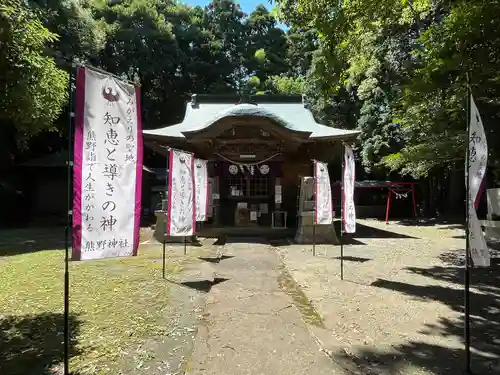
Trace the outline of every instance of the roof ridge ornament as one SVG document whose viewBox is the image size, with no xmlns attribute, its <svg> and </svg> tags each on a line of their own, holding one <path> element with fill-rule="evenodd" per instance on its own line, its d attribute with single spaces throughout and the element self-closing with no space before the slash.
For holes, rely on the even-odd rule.
<svg viewBox="0 0 500 375">
<path fill-rule="evenodd" d="M 306 94 L 304 94 L 300 95 L 302 96 L 302 103 L 305 108 L 308 109 L 310 108 L 310 102 Z"/>
<path fill-rule="evenodd" d="M 258 106 L 258 103 L 254 101 L 253 101 L 251 97 L 247 95 L 240 95 L 240 99 L 239 100 L 235 105 L 246 104 L 255 105 L 253 106 Z"/>
<path fill-rule="evenodd" d="M 190 100 L 191 107 L 194 107 L 198 106 L 197 99 L 197 94 L 192 94 L 191 97 L 191 102 Z"/>
</svg>

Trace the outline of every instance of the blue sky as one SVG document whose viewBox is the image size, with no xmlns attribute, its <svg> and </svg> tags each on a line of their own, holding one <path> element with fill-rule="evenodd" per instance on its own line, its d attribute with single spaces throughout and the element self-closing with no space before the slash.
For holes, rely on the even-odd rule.
<svg viewBox="0 0 500 375">
<path fill-rule="evenodd" d="M 245 13 L 249 14 L 259 5 L 264 5 L 270 12 L 274 8 L 274 4 L 272 4 L 267 0 L 234 0 L 239 3 L 242 9 Z M 183 3 L 194 6 L 206 6 L 211 0 L 181 0 Z M 287 26 L 283 24 L 278 24 L 278 27 L 286 31 L 289 30 Z"/>
<path fill-rule="evenodd" d="M 243 11 L 248 14 L 252 12 L 255 8 L 256 6 L 261 4 L 265 6 L 270 10 L 273 8 L 273 5 L 268 2 L 270 1 L 264 0 L 239 0 L 238 2 L 242 8 Z M 190 5 L 197 6 L 205 6 L 211 1 L 209 0 L 182 0 L 182 2 Z"/>
</svg>

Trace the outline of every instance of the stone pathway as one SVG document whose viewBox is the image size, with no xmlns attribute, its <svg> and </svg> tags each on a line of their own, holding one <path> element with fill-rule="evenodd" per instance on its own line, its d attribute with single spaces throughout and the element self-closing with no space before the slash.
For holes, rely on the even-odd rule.
<svg viewBox="0 0 500 375">
<path fill-rule="evenodd" d="M 316 246 L 317 255 L 313 257 L 311 245 L 291 245 L 278 248 L 286 268 L 322 318 L 326 329 L 314 331 L 326 352 L 350 374 L 393 375 L 454 375 L 463 373 L 465 358 L 463 338 L 463 307 L 464 297 L 463 284 L 464 232 L 461 226 L 452 224 L 411 226 L 391 222 L 388 226 L 382 221 L 357 219 L 355 242 L 344 247 L 344 281 L 340 277 L 340 247 L 324 245 Z M 492 266 L 488 268 L 472 268 L 471 273 L 471 295 L 472 373 L 477 374 L 500 374 L 500 264 L 500 254 L 493 253 Z"/>
<path fill-rule="evenodd" d="M 186 374 L 213 375 L 303 375 L 307 374 L 324 375 L 343 374 L 328 357 L 320 351 L 293 299 L 281 289 L 278 280 L 283 272 L 278 255 L 268 244 L 231 243 L 225 246 L 224 255 L 234 257 L 223 260 L 213 266 L 217 273 L 217 278 L 227 279 L 213 286 L 207 296 L 207 305 L 202 322 L 199 327 L 192 356 L 188 364 Z"/>
</svg>

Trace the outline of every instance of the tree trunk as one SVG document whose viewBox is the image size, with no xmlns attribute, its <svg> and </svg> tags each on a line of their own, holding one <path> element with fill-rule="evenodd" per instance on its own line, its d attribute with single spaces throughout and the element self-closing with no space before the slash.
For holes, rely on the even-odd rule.
<svg viewBox="0 0 500 375">
<path fill-rule="evenodd" d="M 446 192 L 447 194 L 447 207 L 446 211 L 447 215 L 451 215 L 456 216 L 462 213 L 464 185 L 464 177 L 460 170 L 458 170 L 456 163 L 453 163 L 449 172 L 448 187 Z"/>
</svg>

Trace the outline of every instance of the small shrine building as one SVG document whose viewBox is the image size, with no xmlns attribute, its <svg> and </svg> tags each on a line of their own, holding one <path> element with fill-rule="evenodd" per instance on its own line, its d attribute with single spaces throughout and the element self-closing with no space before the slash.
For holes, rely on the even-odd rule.
<svg viewBox="0 0 500 375">
<path fill-rule="evenodd" d="M 209 185 L 209 220 L 203 224 L 203 228 L 296 228 L 299 205 L 300 177 L 313 176 L 313 159 L 327 162 L 340 159 L 341 141 L 353 142 L 360 132 L 329 127 L 317 123 L 308 107 L 305 96 L 257 95 L 244 98 L 234 95 L 206 95 L 194 94 L 187 104 L 184 118 L 181 123 L 156 129 L 143 131 L 145 146 L 166 157 L 170 148 L 182 149 L 208 161 Z"/>
</svg>

